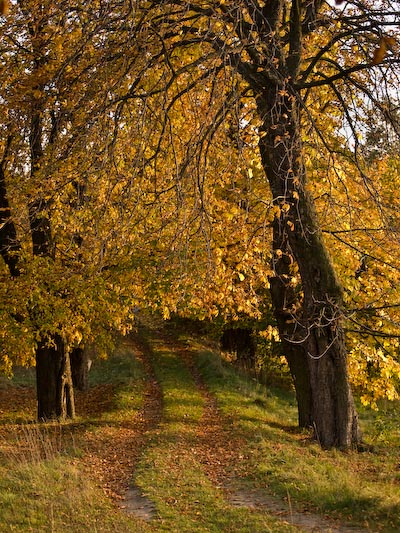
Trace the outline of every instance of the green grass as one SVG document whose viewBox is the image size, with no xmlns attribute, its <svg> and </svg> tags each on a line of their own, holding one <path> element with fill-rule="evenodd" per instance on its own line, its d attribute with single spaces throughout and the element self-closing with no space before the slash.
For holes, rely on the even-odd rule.
<svg viewBox="0 0 400 533">
<path fill-rule="evenodd" d="M 143 379 L 143 370 L 126 345 L 120 345 L 111 358 L 94 362 L 90 377 L 91 385 L 95 387 L 104 384 L 113 385 L 113 399 L 102 412 L 89 419 L 79 416 L 74 422 L 61 424 L 51 423 L 39 426 L 33 422 L 34 411 L 23 406 L 1 411 L 0 425 L 0 531 L 74 533 L 89 532 L 121 533 L 144 531 L 142 526 L 115 507 L 93 480 L 87 477 L 80 461 L 84 444 L 81 440 L 81 428 L 99 432 L 103 426 L 98 424 L 103 420 L 107 426 L 117 425 L 126 420 L 130 420 L 142 405 Z M 32 386 L 32 371 L 16 369 L 15 379 L 3 383 L 7 391 L 14 392 L 22 387 Z"/>
<path fill-rule="evenodd" d="M 82 440 L 82 428 L 97 435 L 108 427 L 116 428 L 129 422 L 142 407 L 145 374 L 140 362 L 134 358 L 131 348 L 124 342 L 109 360 L 95 362 L 90 374 L 93 387 L 111 386 L 112 394 L 100 411 L 89 417 L 80 416 L 73 424 L 38 426 L 32 423 L 33 412 L 27 402 L 18 406 L 0 405 L 0 523 L 5 531 L 150 533 L 177 531 L 184 533 L 228 532 L 249 533 L 305 531 L 266 510 L 231 506 L 223 490 L 211 480 L 204 465 L 204 457 L 199 456 L 199 434 L 205 402 L 205 397 L 178 353 L 167 343 L 149 334 L 149 342 L 153 347 L 153 362 L 163 393 L 163 416 L 160 425 L 148 432 L 146 444 L 132 480 L 156 505 L 156 518 L 148 523 L 126 514 L 111 503 L 93 479 L 86 475 L 81 463 L 85 444 Z M 318 513 L 341 522 L 365 526 L 371 531 L 394 532 L 400 530 L 400 405 L 387 402 L 379 412 L 359 408 L 365 439 L 374 448 L 363 453 L 321 450 L 308 434 L 296 428 L 297 413 L 294 395 L 291 391 L 259 385 L 252 379 L 239 374 L 201 341 L 188 340 L 189 349 L 207 387 L 216 397 L 223 419 L 243 444 L 232 482 L 238 489 L 249 489 L 276 496 L 294 510 Z M 32 386 L 32 374 L 24 370 L 13 380 L 0 383 L 3 394 Z"/>
<path fill-rule="evenodd" d="M 160 430 L 156 432 L 137 471 L 136 482 L 149 497 L 156 503 L 160 523 L 153 525 L 152 531 L 207 532 L 286 532 L 299 530 L 264 513 L 231 507 L 224 498 L 220 487 L 215 487 L 205 474 L 195 449 L 197 437 L 196 430 L 203 411 L 204 399 L 197 388 L 186 367 L 178 356 L 170 352 L 168 348 L 159 343 L 155 347 L 155 360 L 158 378 L 163 385 L 165 418 Z"/>
<path fill-rule="evenodd" d="M 79 468 L 68 458 L 59 456 L 49 460 L 32 463 L 27 462 L 11 465 L 1 465 L 0 470 L 0 522 L 5 531 L 12 531 L 59 532 L 64 531 L 81 532 L 85 531 L 124 532 L 133 530 L 131 521 L 115 511 L 99 489 L 82 475 Z"/>
<path fill-rule="evenodd" d="M 329 451 L 323 450 L 304 433 L 296 429 L 296 410 L 294 396 L 285 391 L 275 390 L 266 391 L 263 404 L 259 401 L 257 387 L 252 389 L 231 368 L 226 366 L 210 352 L 199 352 L 199 365 L 208 384 L 218 397 L 220 406 L 227 415 L 234 417 L 238 425 L 245 434 L 249 443 L 246 455 L 251 458 L 248 465 L 248 483 L 254 486 L 268 485 L 269 490 L 283 498 L 289 495 L 291 502 L 301 508 L 307 508 L 335 518 L 370 527 L 375 531 L 400 531 L 400 478 L 399 429 L 400 425 L 399 404 L 391 404 L 383 411 L 377 412 L 360 408 L 360 417 L 366 443 L 374 444 L 372 450 L 365 453 Z"/>
<path fill-rule="evenodd" d="M 12 384 L 13 387 L 34 387 L 36 383 L 35 373 L 33 368 L 18 367 L 14 369 L 13 375 L 11 379 L 4 376 L 0 376 L 0 390 L 8 387 Z"/>
</svg>

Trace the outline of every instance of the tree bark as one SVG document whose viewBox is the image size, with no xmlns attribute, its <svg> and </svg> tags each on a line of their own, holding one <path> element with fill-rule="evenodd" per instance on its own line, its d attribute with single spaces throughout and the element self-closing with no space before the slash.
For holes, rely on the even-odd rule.
<svg viewBox="0 0 400 533">
<path fill-rule="evenodd" d="M 38 411 L 38 419 L 43 421 L 53 419 L 57 419 L 62 420 L 68 418 L 74 418 L 75 414 L 74 400 L 69 353 L 64 341 L 56 334 L 51 345 L 40 342 L 36 351 L 36 373 L 37 389 Z"/>
<path fill-rule="evenodd" d="M 292 259 L 287 247 L 287 239 L 282 235 L 280 222 L 277 218 L 274 222 L 273 251 L 273 267 L 275 275 L 270 277 L 270 289 L 271 299 L 281 341 L 284 355 L 289 366 L 295 389 L 298 409 L 298 419 L 299 427 L 306 428 L 312 426 L 312 396 L 307 354 L 302 344 L 294 344 L 290 339 L 295 339 L 298 326 L 295 315 L 300 303 L 291 280 L 291 274 Z"/>
<path fill-rule="evenodd" d="M 89 351 L 85 348 L 78 347 L 72 349 L 70 356 L 72 376 L 72 380 L 74 388 L 81 391 L 86 391 L 89 387 Z"/>
<path fill-rule="evenodd" d="M 258 111 L 263 123 L 259 145 L 262 161 L 279 214 L 274 222 L 274 258 L 275 278 L 271 284 L 271 294 L 274 302 L 275 314 L 291 370 L 294 377 L 299 405 L 310 405 L 310 413 L 298 413 L 301 423 L 311 422 L 316 437 L 323 447 L 349 448 L 358 443 L 360 437 L 359 428 L 348 376 L 345 341 L 341 322 L 342 290 L 322 238 L 312 200 L 307 190 L 306 175 L 303 158 L 299 112 L 295 95 L 289 84 L 285 87 L 271 84 L 257 99 Z M 290 302 L 282 262 L 284 257 L 297 264 L 303 294 L 300 302 Z M 308 374 L 309 386 L 304 389 Z"/>
<path fill-rule="evenodd" d="M 11 142 L 11 136 L 7 140 L 7 144 L 3 158 L 0 165 L 0 254 L 8 267 L 12 277 L 16 277 L 19 275 L 18 262 L 18 258 L 20 250 L 20 244 L 17 237 L 16 228 L 12 220 L 10 207 L 7 194 L 5 171 L 6 161 L 8 149 Z"/>
<path fill-rule="evenodd" d="M 28 209 L 33 255 L 55 260 L 55 248 L 52 236 L 49 203 L 45 198 L 46 176 L 41 174 L 42 170 L 41 166 L 46 144 L 55 140 L 52 133 L 48 139 L 44 131 L 44 122 L 46 104 L 45 91 L 45 83 L 43 79 L 43 69 L 49 60 L 49 56 L 46 52 L 46 20 L 32 11 L 31 21 L 28 25 L 32 47 L 32 69 L 33 79 L 37 79 L 37 83 L 32 87 L 31 98 L 31 113 L 29 143 L 31 159 L 30 164 L 30 174 L 33 181 L 43 181 L 37 195 L 29 205 Z M 36 362 L 38 413 L 39 420 L 43 420 L 55 418 L 63 419 L 67 417 L 73 418 L 75 414 L 73 386 L 69 350 L 63 338 L 57 333 L 41 339 L 36 350 Z"/>
</svg>

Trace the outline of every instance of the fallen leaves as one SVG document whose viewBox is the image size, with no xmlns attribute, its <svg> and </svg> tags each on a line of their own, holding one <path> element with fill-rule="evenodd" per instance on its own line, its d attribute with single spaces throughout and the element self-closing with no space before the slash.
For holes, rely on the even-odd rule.
<svg viewBox="0 0 400 533">
<path fill-rule="evenodd" d="M 146 432 L 157 427 L 162 415 L 162 394 L 146 351 L 139 343 L 132 343 L 132 349 L 141 361 L 147 375 L 145 389 L 143 393 L 143 408 L 130 420 L 120 421 L 114 424 L 105 422 L 95 431 L 87 431 L 84 437 L 87 452 L 83 459 L 83 464 L 90 475 L 98 480 L 106 494 L 116 502 L 122 502 L 124 499 L 133 477 L 135 466 L 139 459 L 146 441 Z"/>
</svg>

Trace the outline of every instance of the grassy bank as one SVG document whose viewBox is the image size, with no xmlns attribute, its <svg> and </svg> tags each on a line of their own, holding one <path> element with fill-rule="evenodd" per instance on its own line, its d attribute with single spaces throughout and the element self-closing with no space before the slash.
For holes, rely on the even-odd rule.
<svg viewBox="0 0 400 533">
<path fill-rule="evenodd" d="M 387 404 L 378 412 L 359 407 L 360 420 L 368 451 L 342 453 L 335 450 L 325 451 L 310 439 L 310 435 L 296 428 L 297 413 L 293 394 L 280 390 L 267 390 L 241 378 L 214 356 L 212 352 L 202 350 L 201 346 L 195 346 L 199 353 L 199 365 L 208 384 L 215 393 L 222 409 L 228 416 L 234 417 L 236 425 L 246 434 L 247 448 L 243 454 L 248 458 L 247 483 L 265 488 L 288 501 L 293 505 L 307 511 L 315 511 L 341 521 L 351 522 L 374 531 L 400 531 L 400 403 Z"/>
<path fill-rule="evenodd" d="M 13 380 L 0 379 L 0 531 L 37 532 L 110 532 L 121 533 L 141 531 L 137 524 L 115 507 L 96 481 L 96 474 L 90 476 L 84 465 L 88 446 L 86 441 L 87 435 L 95 435 L 128 419 L 140 408 L 142 402 L 143 374 L 141 367 L 126 347 L 121 346 L 109 360 L 96 362 L 91 373 L 91 392 L 78 394 L 76 398 L 79 416 L 73 422 L 60 424 L 52 423 L 39 425 L 35 423 L 36 408 L 33 370 L 17 369 Z"/>
</svg>

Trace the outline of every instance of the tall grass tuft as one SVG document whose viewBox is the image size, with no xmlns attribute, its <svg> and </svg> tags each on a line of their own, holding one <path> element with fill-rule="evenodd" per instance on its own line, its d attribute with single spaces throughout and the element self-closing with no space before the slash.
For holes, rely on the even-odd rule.
<svg viewBox="0 0 400 533">
<path fill-rule="evenodd" d="M 12 464 L 27 463 L 38 463 L 44 460 L 51 460 L 60 456 L 66 448 L 66 444 L 64 441 L 63 428 L 61 424 L 38 425 L 39 424 L 24 424 L 19 426 L 15 437 L 12 443 L 8 442 L 8 446 L 4 451 L 5 458 Z"/>
</svg>

